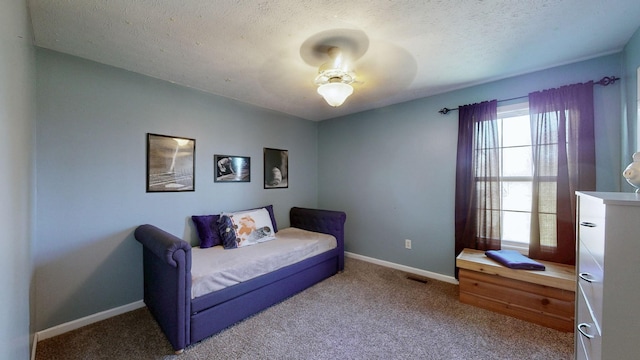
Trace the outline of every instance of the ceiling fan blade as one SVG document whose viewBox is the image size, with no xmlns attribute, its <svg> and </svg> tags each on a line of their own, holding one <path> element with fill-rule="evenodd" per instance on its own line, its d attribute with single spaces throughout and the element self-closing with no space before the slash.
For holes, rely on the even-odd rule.
<svg viewBox="0 0 640 360">
<path fill-rule="evenodd" d="M 318 68 L 306 64 L 300 61 L 299 55 L 295 51 L 283 51 L 268 59 L 262 66 L 258 72 L 258 80 L 261 87 L 264 91 L 263 96 L 270 97 L 274 97 L 293 101 L 310 96 L 316 96 L 316 86 L 313 81 L 317 75 Z M 302 93 L 299 91 L 301 83 L 308 84 L 308 92 Z"/>
<path fill-rule="evenodd" d="M 353 86 L 358 91 L 370 98 L 379 98 L 392 95 L 410 86 L 414 79 L 417 73 L 417 63 L 412 54 L 402 48 L 390 43 L 372 41 L 368 52 L 358 61 L 354 65 L 354 70 L 356 74 L 356 81 Z"/>
<path fill-rule="evenodd" d="M 304 102 L 308 99 L 313 99 L 321 106 L 325 106 L 322 99 L 317 93 L 317 86 L 313 83 L 320 65 L 329 60 L 328 54 L 320 54 L 321 46 L 337 45 L 339 41 L 356 43 L 353 39 L 344 36 L 344 30 L 335 30 L 321 33 L 316 37 L 333 40 L 329 45 L 320 45 L 315 41 L 306 40 L 298 53 L 295 49 L 284 49 L 267 60 L 258 71 L 257 75 L 260 87 L 264 90 L 262 96 L 273 99 L 285 99 L 290 103 L 290 107 L 295 107 L 297 103 Z M 367 103 L 383 103 L 389 100 L 398 93 L 412 84 L 417 72 L 417 63 L 412 54 L 402 48 L 387 42 L 371 41 L 365 35 L 364 42 L 355 47 L 358 60 L 353 62 L 353 69 L 356 75 L 356 80 L 352 85 L 354 89 L 354 93 L 349 99 L 346 106 L 356 106 Z M 306 91 L 300 91 L 300 84 L 308 84 Z"/>
</svg>

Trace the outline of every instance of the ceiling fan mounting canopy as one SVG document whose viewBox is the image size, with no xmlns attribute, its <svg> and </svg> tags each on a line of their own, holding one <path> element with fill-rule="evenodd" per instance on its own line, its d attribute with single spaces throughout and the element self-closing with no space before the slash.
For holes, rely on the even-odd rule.
<svg viewBox="0 0 640 360">
<path fill-rule="evenodd" d="M 330 53 L 334 47 L 339 50 L 343 56 L 349 59 L 349 61 L 354 62 L 364 55 L 367 51 L 369 47 L 369 39 L 363 31 L 351 29 L 334 29 L 321 32 L 310 37 L 300 46 L 300 55 L 304 62 L 314 67 L 319 66 L 327 61 L 327 56 L 331 57 Z"/>
</svg>

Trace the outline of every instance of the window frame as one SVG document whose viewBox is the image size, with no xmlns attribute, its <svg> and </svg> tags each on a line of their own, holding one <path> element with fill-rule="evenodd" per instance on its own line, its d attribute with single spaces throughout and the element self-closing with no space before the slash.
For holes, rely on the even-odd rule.
<svg viewBox="0 0 640 360">
<path fill-rule="evenodd" d="M 500 122 L 500 175 L 500 183 L 511 182 L 513 183 L 518 182 L 532 184 L 533 180 L 533 174 L 524 176 L 502 176 L 504 163 L 503 161 L 503 150 L 507 148 L 525 147 L 532 148 L 531 142 L 529 145 L 515 145 L 503 146 L 504 142 L 504 128 L 503 123 L 506 119 L 515 117 L 524 116 L 529 117 L 529 104 L 527 100 L 511 104 L 498 106 L 497 113 L 497 117 Z M 518 251 L 528 256 L 529 249 L 530 235 L 527 243 L 513 240 L 504 239 L 503 236 L 504 227 L 502 227 L 500 237 L 501 248 Z M 531 210 L 527 211 L 517 210 L 507 210 L 501 207 L 501 221 L 504 225 L 504 212 L 517 213 L 525 213 L 531 215 Z M 503 194 L 501 194 L 501 203 L 503 200 Z"/>
</svg>

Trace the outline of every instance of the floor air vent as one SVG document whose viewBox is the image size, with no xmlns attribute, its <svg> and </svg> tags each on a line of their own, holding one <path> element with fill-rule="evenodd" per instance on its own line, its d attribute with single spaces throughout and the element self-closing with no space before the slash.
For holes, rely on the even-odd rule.
<svg viewBox="0 0 640 360">
<path fill-rule="evenodd" d="M 425 284 L 428 283 L 428 280 L 425 278 L 420 277 L 412 275 L 408 275 L 407 278 L 407 279 L 418 282 Z"/>
</svg>

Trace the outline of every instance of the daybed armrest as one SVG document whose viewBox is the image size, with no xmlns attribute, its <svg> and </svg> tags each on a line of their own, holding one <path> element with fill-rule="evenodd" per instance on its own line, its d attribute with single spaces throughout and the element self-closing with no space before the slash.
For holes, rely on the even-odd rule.
<svg viewBox="0 0 640 360">
<path fill-rule="evenodd" d="M 190 339 L 190 331 L 191 259 L 191 246 L 185 241 L 152 225 L 141 225 L 134 231 L 134 236 L 143 246 L 144 301 L 147 307 L 165 333 L 174 350 L 180 352 L 188 343 Z"/>
<path fill-rule="evenodd" d="M 319 232 L 332 235 L 336 238 L 339 255 L 339 271 L 344 270 L 344 226 L 346 219 L 346 214 L 340 211 L 336 211 L 315 209 L 293 207 L 290 211 L 290 226 L 310 231 Z"/>
<path fill-rule="evenodd" d="M 177 250 L 183 250 L 186 252 L 190 252 L 191 248 L 190 244 L 179 238 L 152 225 L 146 224 L 137 227 L 134 233 L 135 238 L 150 251 L 171 266 L 176 268 L 177 264 L 174 255 Z"/>
</svg>

